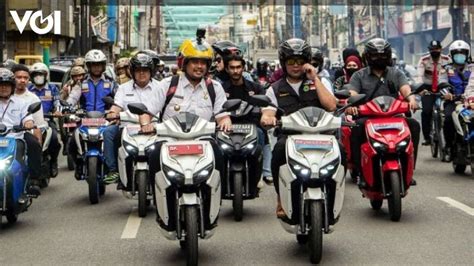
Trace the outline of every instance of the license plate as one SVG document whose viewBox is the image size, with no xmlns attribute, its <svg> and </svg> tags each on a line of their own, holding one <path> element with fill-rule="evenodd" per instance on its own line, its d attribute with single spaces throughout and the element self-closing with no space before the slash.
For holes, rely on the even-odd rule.
<svg viewBox="0 0 474 266">
<path fill-rule="evenodd" d="M 0 147 L 4 148 L 2 147 L 8 147 L 9 143 L 9 140 L 5 139 L 1 139 L 0 142 Z"/>
<path fill-rule="evenodd" d="M 378 124 L 374 124 L 373 126 L 375 131 L 386 130 L 399 130 L 399 131 L 403 129 L 403 123 L 380 123 Z"/>
<path fill-rule="evenodd" d="M 237 134 L 247 134 L 251 133 L 251 130 L 253 126 L 252 124 L 233 124 L 232 127 L 232 133 Z"/>
<path fill-rule="evenodd" d="M 193 144 L 189 145 L 169 145 L 168 148 L 169 154 L 173 156 L 178 155 L 199 155 L 203 154 L 203 145 L 201 144 Z"/>
<path fill-rule="evenodd" d="M 103 118 L 83 118 L 81 121 L 81 122 L 83 126 L 94 127 L 98 127 L 102 126 L 106 124 L 106 120 Z"/>
<path fill-rule="evenodd" d="M 75 123 L 64 123 L 63 126 L 65 128 L 70 128 L 77 127 L 77 124 Z"/>
<path fill-rule="evenodd" d="M 297 150 L 321 150 L 328 151 L 332 149 L 333 147 L 333 143 L 332 141 L 322 140 L 306 140 L 296 139 L 295 142 L 295 146 Z"/>
<path fill-rule="evenodd" d="M 126 126 L 127 130 L 127 133 L 131 136 L 138 135 L 141 129 L 141 126 L 140 125 L 136 125 L 132 124 L 133 125 L 128 125 Z"/>
</svg>

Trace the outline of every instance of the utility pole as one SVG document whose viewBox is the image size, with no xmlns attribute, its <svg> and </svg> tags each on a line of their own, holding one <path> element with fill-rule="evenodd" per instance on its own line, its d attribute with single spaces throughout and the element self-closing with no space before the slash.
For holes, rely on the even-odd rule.
<svg viewBox="0 0 474 266">
<path fill-rule="evenodd" d="M 6 0 L 0 0 L 0 63 L 1 63 L 5 60 L 3 57 L 3 52 L 6 45 L 6 22 L 7 18 L 6 13 L 6 7 L 5 9 L 6 4 Z"/>
<path fill-rule="evenodd" d="M 159 54 L 161 50 L 161 11 L 161 5 L 160 7 L 161 2 L 160 0 L 156 0 L 156 6 L 157 4 L 156 11 L 156 36 L 157 40 L 156 45 L 156 49 L 155 49 Z"/>
<path fill-rule="evenodd" d="M 347 2 L 348 10 L 349 28 L 348 33 L 348 37 L 349 47 L 355 47 L 355 34 L 354 15 L 353 2 L 352 0 L 348 0 Z"/>
</svg>

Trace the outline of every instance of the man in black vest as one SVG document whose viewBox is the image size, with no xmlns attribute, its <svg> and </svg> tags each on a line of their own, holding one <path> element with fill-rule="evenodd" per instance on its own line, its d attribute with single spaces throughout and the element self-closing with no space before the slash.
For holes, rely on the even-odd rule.
<svg viewBox="0 0 474 266">
<path fill-rule="evenodd" d="M 271 85 L 266 94 L 271 100 L 274 105 L 284 110 L 284 115 L 288 115 L 301 109 L 310 106 L 319 107 L 329 111 L 334 111 L 336 108 L 336 99 L 326 87 L 322 83 L 318 77 L 316 69 L 310 64 L 311 58 L 311 48 L 305 41 L 295 38 L 286 41 L 281 44 L 279 48 L 279 59 L 285 73 L 283 77 Z M 279 187 L 279 170 L 280 166 L 286 163 L 286 135 L 280 135 L 277 142 L 274 147 L 271 165 L 275 188 L 278 195 Z M 277 121 L 276 109 L 272 107 L 267 107 L 262 109 L 261 125 L 266 127 L 275 126 Z M 280 197 L 278 196 L 277 217 L 282 218 L 286 215 L 281 206 Z"/>
</svg>

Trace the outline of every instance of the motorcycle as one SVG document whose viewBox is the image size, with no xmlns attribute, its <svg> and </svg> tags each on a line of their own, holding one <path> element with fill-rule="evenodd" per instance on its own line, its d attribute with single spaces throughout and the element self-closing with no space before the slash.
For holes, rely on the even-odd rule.
<svg viewBox="0 0 474 266">
<path fill-rule="evenodd" d="M 104 195 L 106 189 L 103 180 L 106 172 L 105 159 L 103 153 L 103 133 L 108 124 L 104 117 L 103 113 L 96 111 L 92 111 L 84 113 L 77 113 L 81 119 L 80 125 L 75 132 L 74 139 L 76 142 L 78 149 L 78 153 L 82 158 L 83 162 L 81 180 L 86 180 L 88 184 L 89 200 L 91 204 L 97 204 L 99 201 L 99 196 Z"/>
<path fill-rule="evenodd" d="M 25 145 L 25 149 L 21 160 L 18 160 L 16 138 L 7 136 L 9 133 L 27 131 L 21 125 L 17 126 L 12 129 L 7 129 L 4 124 L 0 124 L 0 209 L 0 227 L 2 224 L 3 216 L 6 216 L 8 223 L 12 224 L 16 222 L 19 214 L 26 211 L 31 204 L 33 198 L 37 198 L 39 192 L 29 187 L 30 178 L 28 172 L 26 150 L 26 142 Z M 38 102 L 28 106 L 28 115 L 36 112 L 40 110 L 41 104 L 42 103 Z"/>
<path fill-rule="evenodd" d="M 72 107 L 65 101 L 61 99 L 61 111 L 63 115 L 60 119 L 61 123 L 60 131 L 62 136 L 61 138 L 63 142 L 63 153 L 67 158 L 67 166 L 68 170 L 75 170 L 75 161 L 73 157 L 68 153 L 69 149 L 70 142 L 75 140 L 73 135 L 76 129 L 79 122 L 80 122 L 80 118 L 76 114 L 76 108 Z"/>
<path fill-rule="evenodd" d="M 452 114 L 453 120 L 455 126 L 456 132 L 454 141 L 454 145 L 452 153 L 452 162 L 453 170 L 458 174 L 463 174 L 469 164 L 471 168 L 472 175 L 474 175 L 474 126 L 472 122 L 474 119 L 474 112 L 469 108 L 464 107 L 462 104 L 458 104 L 455 110 Z"/>
<path fill-rule="evenodd" d="M 366 95 L 357 95 L 348 99 L 348 104 L 337 111 L 334 115 L 316 107 L 307 107 L 286 116 L 282 116 L 277 129 L 284 133 L 289 133 L 286 142 L 287 164 L 280 166 L 279 181 L 279 192 L 282 207 L 287 217 L 280 220 L 282 227 L 288 232 L 296 235 L 297 241 L 301 244 L 308 244 L 310 251 L 310 262 L 319 263 L 322 257 L 322 249 L 323 233 L 331 233 L 332 227 L 339 219 L 343 203 L 345 185 L 344 168 L 341 162 L 341 153 L 338 140 L 334 134 L 340 129 L 341 125 L 354 126 L 354 124 L 344 122 L 339 116 L 347 108 L 363 101 Z M 266 96 L 253 96 L 253 101 L 259 101 L 261 106 L 269 105 L 274 107 Z"/>
<path fill-rule="evenodd" d="M 180 245 L 186 252 L 187 265 L 196 265 L 198 261 L 198 238 L 207 239 L 213 235 L 217 222 L 221 201 L 220 173 L 215 168 L 214 152 L 210 142 L 216 130 L 216 123 L 205 120 L 192 113 L 183 112 L 155 126 L 156 133 L 162 141 L 160 159 L 161 170 L 155 175 L 154 200 L 157 210 L 157 221 L 164 236 L 171 240 L 180 240 Z M 128 104 L 131 113 L 141 115 L 146 113 L 158 119 L 155 115 L 148 112 L 144 104 Z M 222 110 L 229 111 L 238 107 L 238 103 L 231 101 L 225 103 Z"/>
<path fill-rule="evenodd" d="M 251 117 L 260 116 L 260 110 L 247 102 L 241 101 L 238 109 L 230 114 L 233 122 L 231 132 L 218 132 L 217 139 L 220 147 L 224 155 L 224 173 L 221 174 L 222 184 L 223 199 L 233 200 L 234 220 L 241 221 L 243 217 L 243 200 L 253 199 L 258 196 L 258 190 L 257 185 L 260 179 L 262 173 L 263 163 L 262 147 L 257 142 L 257 128 L 256 124 L 246 123 Z"/>
<path fill-rule="evenodd" d="M 122 144 L 118 151 L 118 168 L 120 175 L 121 182 L 126 187 L 123 191 L 124 196 L 129 199 L 138 198 L 138 211 L 139 217 L 145 217 L 147 214 L 147 208 L 150 204 L 153 197 L 153 183 L 149 175 L 148 153 L 155 149 L 155 145 L 158 137 L 156 134 L 144 134 L 140 132 L 140 128 L 138 117 L 128 111 L 120 112 L 120 121 L 129 123 L 123 127 L 121 142 Z M 123 110 L 124 108 L 115 104 L 111 97 L 105 97 L 103 100 L 110 105 L 115 105 L 119 107 Z"/>
</svg>

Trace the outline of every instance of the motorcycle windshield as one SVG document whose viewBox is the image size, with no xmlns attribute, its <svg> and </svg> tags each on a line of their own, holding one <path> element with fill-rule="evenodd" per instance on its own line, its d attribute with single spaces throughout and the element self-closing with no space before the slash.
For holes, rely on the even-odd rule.
<svg viewBox="0 0 474 266">
<path fill-rule="evenodd" d="M 177 124 L 181 127 L 182 131 L 186 133 L 190 132 L 193 126 L 195 125 L 199 118 L 200 117 L 192 113 L 187 112 L 183 112 L 176 115 L 172 118 L 176 124 Z"/>
<path fill-rule="evenodd" d="M 300 112 L 307 121 L 310 126 L 313 127 L 317 126 L 318 123 L 323 117 L 326 112 L 323 109 L 315 107 L 306 107 L 302 109 L 297 112 Z"/>
<path fill-rule="evenodd" d="M 395 98 L 388 96 L 380 96 L 373 99 L 373 101 L 374 103 L 380 107 L 380 108 L 383 112 L 387 112 L 388 111 L 395 100 Z"/>
</svg>

